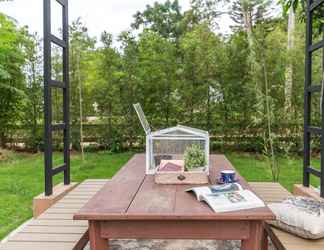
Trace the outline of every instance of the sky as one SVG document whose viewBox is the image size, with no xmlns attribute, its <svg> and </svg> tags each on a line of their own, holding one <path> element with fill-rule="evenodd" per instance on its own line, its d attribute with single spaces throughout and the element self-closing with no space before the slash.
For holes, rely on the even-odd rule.
<svg viewBox="0 0 324 250">
<path fill-rule="evenodd" d="M 101 32 L 105 30 L 113 34 L 114 38 L 122 31 L 129 29 L 130 25 L 133 21 L 133 15 L 138 11 L 144 10 L 146 5 L 148 4 L 152 5 L 155 1 L 160 2 L 164 2 L 164 0 L 69 0 L 69 16 L 70 23 L 80 17 L 87 28 L 89 33 L 92 36 L 100 37 Z M 12 17 L 17 20 L 20 26 L 27 25 L 31 33 L 36 32 L 42 36 L 43 32 L 43 0 L 15 0 L 8 2 L 0 3 L 0 11 Z M 220 20 L 220 32 L 227 33 L 230 31 L 231 20 L 227 17 L 225 17 Z M 59 27 L 58 22 L 59 24 L 60 13 L 57 8 L 53 8 L 53 23 L 55 23 L 54 28 Z M 184 11 L 188 10 L 190 6 L 189 1 L 191 0 L 178 0 Z"/>
</svg>

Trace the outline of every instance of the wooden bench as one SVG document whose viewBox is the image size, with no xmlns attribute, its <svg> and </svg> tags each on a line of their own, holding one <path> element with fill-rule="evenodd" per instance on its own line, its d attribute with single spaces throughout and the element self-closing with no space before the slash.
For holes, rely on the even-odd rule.
<svg viewBox="0 0 324 250">
<path fill-rule="evenodd" d="M 306 240 L 275 228 L 267 224 L 266 223 L 265 228 L 267 234 L 270 238 L 276 249 L 281 250 L 324 250 L 324 239 L 318 240 Z M 289 192 L 278 183 L 254 182 L 249 183 L 254 192 L 267 203 L 275 202 L 279 202 L 288 197 L 293 195 Z"/>
<path fill-rule="evenodd" d="M 90 180 L 90 179 L 83 182 L 65 196 L 42 214 L 37 219 L 33 219 L 26 223 L 21 229 L 9 236 L 4 243 L 0 244 L 0 250 L 60 250 L 83 249 L 88 241 L 88 225 L 87 221 L 74 221 L 73 216 L 95 193 L 100 190 L 107 181 L 108 180 Z"/>
</svg>

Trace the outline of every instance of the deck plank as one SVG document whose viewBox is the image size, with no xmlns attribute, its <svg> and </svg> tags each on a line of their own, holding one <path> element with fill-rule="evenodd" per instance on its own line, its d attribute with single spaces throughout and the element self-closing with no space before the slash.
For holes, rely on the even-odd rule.
<svg viewBox="0 0 324 250">
<path fill-rule="evenodd" d="M 8 243 L 1 245 L 0 246 L 0 250 L 72 250 L 75 245 L 74 243 L 70 242 L 8 242 Z"/>
<path fill-rule="evenodd" d="M 59 204 L 80 204 L 84 205 L 89 199 L 84 200 L 83 198 L 83 200 L 77 199 L 64 199 L 66 200 L 62 200 Z"/>
<path fill-rule="evenodd" d="M 88 229 L 88 223 L 85 221 L 73 221 L 73 214 L 75 213 L 86 203 L 106 184 L 108 180 L 89 180 L 80 184 L 36 219 L 31 220 L 21 231 L 8 238 L 6 243 L 0 245 L 0 250 L 45 250 L 69 250 L 76 246 L 83 245 L 84 243 L 84 238 Z"/>
<path fill-rule="evenodd" d="M 59 214 L 55 214 L 45 213 L 41 215 L 37 218 L 40 220 L 72 220 L 73 218 L 73 213 Z"/>
<path fill-rule="evenodd" d="M 70 234 L 64 233 L 66 234 L 58 233 L 49 233 L 51 234 L 45 233 L 38 233 L 22 232 L 10 238 L 9 242 L 72 242 L 70 243 L 76 242 L 82 237 L 83 233 L 75 234 Z"/>
<path fill-rule="evenodd" d="M 59 214 L 74 213 L 78 212 L 80 210 L 77 208 L 52 208 L 46 211 L 47 214 Z"/>
<path fill-rule="evenodd" d="M 64 208 L 62 209 L 69 208 L 77 208 L 79 209 L 83 207 L 85 205 L 83 204 L 69 204 L 63 203 L 65 204 L 59 203 L 56 204 L 52 206 L 54 207 L 51 208 Z"/>
<path fill-rule="evenodd" d="M 80 234 L 84 233 L 87 229 L 89 227 L 85 226 L 73 226 L 75 227 L 69 226 L 27 226 L 23 231 L 23 232 L 28 233 L 56 233 L 58 232 L 66 234 Z"/>
</svg>

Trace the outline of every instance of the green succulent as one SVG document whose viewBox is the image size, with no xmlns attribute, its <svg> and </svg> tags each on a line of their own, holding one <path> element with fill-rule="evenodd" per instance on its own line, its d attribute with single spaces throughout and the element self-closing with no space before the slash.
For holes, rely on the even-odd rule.
<svg viewBox="0 0 324 250">
<path fill-rule="evenodd" d="M 206 165 L 206 161 L 204 149 L 203 151 L 200 146 L 196 144 L 190 145 L 192 146 L 187 147 L 184 153 L 184 160 L 186 169 L 190 170 L 196 168 L 203 167 Z"/>
</svg>

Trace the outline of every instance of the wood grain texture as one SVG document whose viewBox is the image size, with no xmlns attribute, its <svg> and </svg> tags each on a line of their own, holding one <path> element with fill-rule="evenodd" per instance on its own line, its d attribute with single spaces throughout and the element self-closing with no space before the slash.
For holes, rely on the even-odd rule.
<svg viewBox="0 0 324 250">
<path fill-rule="evenodd" d="M 106 184 L 78 213 L 74 215 L 74 219 L 83 219 L 87 220 L 89 218 L 88 215 L 91 216 L 111 214 L 124 215 L 134 198 L 138 190 L 141 186 L 144 180 L 145 176 L 145 155 L 135 155 L 114 177 L 111 181 Z"/>
<path fill-rule="evenodd" d="M 90 221 L 89 224 L 89 230 L 90 248 L 92 250 L 107 250 L 109 249 L 108 242 L 108 238 L 103 238 L 101 237 L 101 233 L 100 222 L 94 221 Z"/>
<path fill-rule="evenodd" d="M 71 234 L 51 233 L 28 233 L 22 232 L 12 237 L 10 241 L 13 242 L 21 241 L 22 242 L 71 242 L 77 242 L 82 236 L 82 234 Z"/>
<path fill-rule="evenodd" d="M 207 173 L 203 172 L 188 172 L 182 171 L 184 172 L 178 171 L 180 172 L 157 172 L 154 177 L 155 177 L 155 182 L 159 184 L 177 184 L 181 185 L 186 184 L 198 184 L 202 185 L 208 183 L 208 178 Z"/>
<path fill-rule="evenodd" d="M 101 237 L 106 238 L 110 238 L 129 239 L 133 238 L 148 239 L 216 239 L 221 240 L 238 239 L 236 240 L 247 239 L 250 237 L 250 232 L 249 225 L 242 221 L 171 221 L 163 220 L 155 221 L 153 220 L 149 222 L 145 220 L 146 221 L 117 221 L 101 222 Z"/>
<path fill-rule="evenodd" d="M 274 218 L 273 214 L 267 207 L 224 213 L 215 213 L 205 204 L 197 201 L 194 195 L 183 191 L 194 185 L 166 185 L 154 183 L 153 176 L 145 175 L 145 155 L 141 154 L 137 154 L 117 173 L 115 177 L 100 190 L 80 211 L 74 215 L 74 219 L 81 220 L 155 220 L 163 219 L 176 220 L 270 220 Z M 210 158 L 210 174 L 209 178 L 211 183 L 215 183 L 220 171 L 224 169 L 234 169 L 231 164 L 224 155 L 212 155 Z M 250 189 L 248 183 L 238 174 L 237 178 L 243 187 Z"/>
<path fill-rule="evenodd" d="M 67 242 L 7 242 L 9 243 L 1 244 L 0 246 L 0 250 L 72 250 L 75 245 L 75 243 Z"/>
<path fill-rule="evenodd" d="M 87 231 L 88 226 L 77 226 L 79 227 L 73 226 L 75 227 L 69 226 L 58 226 L 54 227 L 50 226 L 27 226 L 23 231 L 23 232 L 30 233 L 57 233 L 59 232 L 63 234 L 81 234 Z"/>
<path fill-rule="evenodd" d="M 250 222 L 250 237 L 247 239 L 242 240 L 241 246 L 241 250 L 260 250 L 262 238 L 263 229 L 262 224 L 262 222 L 254 221 L 252 222 Z"/>
</svg>

